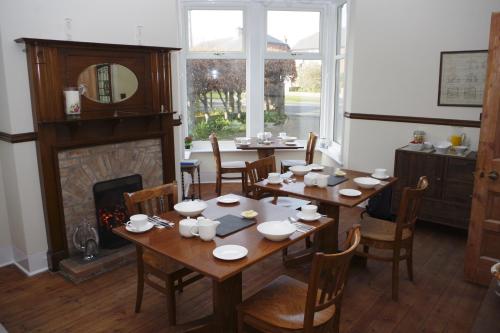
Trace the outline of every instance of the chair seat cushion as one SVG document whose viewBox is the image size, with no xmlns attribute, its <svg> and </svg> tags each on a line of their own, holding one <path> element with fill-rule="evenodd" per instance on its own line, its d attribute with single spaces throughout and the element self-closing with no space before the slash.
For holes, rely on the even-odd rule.
<svg viewBox="0 0 500 333">
<path fill-rule="evenodd" d="M 246 168 L 246 165 L 244 161 L 225 161 L 227 162 L 222 162 L 221 165 L 222 168 Z"/>
<path fill-rule="evenodd" d="M 396 223 L 391 222 L 367 216 L 364 216 L 361 221 L 361 234 L 363 238 L 368 238 L 376 240 L 389 241 L 394 241 L 396 233 Z M 402 239 L 405 239 L 411 237 L 411 231 L 406 228 L 403 231 Z"/>
<path fill-rule="evenodd" d="M 281 275 L 259 292 L 243 302 L 238 309 L 246 316 L 251 318 L 244 318 L 244 320 L 252 323 L 261 322 L 267 325 L 284 329 L 298 330 L 303 328 L 304 316 L 308 285 L 302 282 L 287 276 Z M 325 324 L 332 318 L 335 313 L 335 307 L 333 305 L 320 311 L 315 314 L 314 323 L 315 327 Z"/>
<path fill-rule="evenodd" d="M 174 261 L 169 259 L 143 247 L 143 259 L 144 263 L 167 274 L 170 274 L 180 270 L 184 267 L 183 266 Z"/>
<path fill-rule="evenodd" d="M 290 167 L 300 165 L 306 165 L 306 161 L 302 160 L 281 160 L 281 165 L 285 167 Z"/>
</svg>

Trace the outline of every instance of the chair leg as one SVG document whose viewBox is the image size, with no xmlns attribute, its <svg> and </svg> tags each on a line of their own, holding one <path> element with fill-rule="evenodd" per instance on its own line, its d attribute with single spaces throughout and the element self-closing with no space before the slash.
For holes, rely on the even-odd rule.
<svg viewBox="0 0 500 333">
<path fill-rule="evenodd" d="M 365 267 L 367 266 L 367 260 L 368 260 L 367 256 L 369 253 L 369 246 L 365 245 L 363 245 L 363 252 L 366 256 L 365 257 L 361 257 L 360 259 L 364 268 Z"/>
<path fill-rule="evenodd" d="M 183 280 L 181 276 L 177 281 L 178 285 L 178 288 L 177 288 L 179 292 L 179 293 L 183 292 L 183 288 L 182 284 Z"/>
<path fill-rule="evenodd" d="M 395 250 L 393 255 L 392 270 L 392 299 L 397 302 L 398 300 L 399 276 L 399 250 L 397 251 L 398 253 L 396 254 L 396 250 Z"/>
<path fill-rule="evenodd" d="M 282 261 L 285 262 L 286 262 L 286 258 L 288 255 L 288 248 L 284 248 L 282 251 Z"/>
<path fill-rule="evenodd" d="M 240 333 L 244 333 L 244 324 L 243 315 L 242 311 L 238 311 L 237 314 L 237 322 L 238 320 L 237 327 L 237 332 Z"/>
<path fill-rule="evenodd" d="M 219 197 L 221 194 L 221 186 L 222 180 L 221 176 L 223 175 L 219 174 L 217 175 L 216 188 L 216 192 Z"/>
<path fill-rule="evenodd" d="M 171 278 L 167 278 L 166 283 L 166 301 L 167 305 L 168 325 L 171 326 L 175 326 L 176 324 L 176 318 L 175 289 L 174 282 Z"/>
<path fill-rule="evenodd" d="M 244 172 L 242 172 L 242 179 L 241 177 L 242 183 L 242 191 L 245 196 L 247 192 L 247 185 L 246 187 L 247 180 L 246 173 Z"/>
<path fill-rule="evenodd" d="M 136 298 L 135 313 L 139 313 L 141 308 L 143 295 L 144 285 L 144 268 L 142 256 L 142 247 L 137 246 L 137 289 Z"/>
<path fill-rule="evenodd" d="M 408 251 L 407 255 L 407 259 L 406 259 L 408 275 L 409 280 L 413 282 L 413 257 L 413 251 L 414 250 L 410 249 L 405 250 Z"/>
</svg>

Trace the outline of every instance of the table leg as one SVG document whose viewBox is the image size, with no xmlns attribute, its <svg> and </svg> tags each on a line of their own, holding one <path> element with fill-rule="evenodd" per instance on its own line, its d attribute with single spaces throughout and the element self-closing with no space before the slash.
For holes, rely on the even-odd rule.
<svg viewBox="0 0 500 333">
<path fill-rule="evenodd" d="M 182 200 L 185 200 L 186 199 L 185 192 L 184 176 L 184 172 L 181 168 L 181 178 L 182 194 Z"/>
<path fill-rule="evenodd" d="M 242 301 L 242 274 L 241 272 L 236 275 L 229 278 L 223 281 L 219 281 L 213 280 L 213 298 L 214 320 L 216 327 L 216 331 L 222 333 L 234 333 L 237 329 L 237 313 L 236 308 Z"/>
<path fill-rule="evenodd" d="M 194 200 L 195 198 L 195 191 L 196 193 L 195 186 L 195 181 L 194 174 L 195 170 L 193 167 L 190 171 L 191 181 L 192 192 L 191 196 L 191 200 Z"/>
<path fill-rule="evenodd" d="M 338 249 L 338 238 L 340 210 L 339 206 L 335 205 L 329 205 L 324 203 L 320 203 L 319 207 L 319 211 L 329 217 L 334 219 L 334 223 L 333 223 L 328 227 L 320 231 L 318 247 L 320 251 L 327 253 L 335 253 Z"/>
<path fill-rule="evenodd" d="M 272 148 L 268 148 L 264 149 L 257 149 L 258 154 L 258 158 L 261 159 L 274 155 L 274 149 Z"/>
</svg>

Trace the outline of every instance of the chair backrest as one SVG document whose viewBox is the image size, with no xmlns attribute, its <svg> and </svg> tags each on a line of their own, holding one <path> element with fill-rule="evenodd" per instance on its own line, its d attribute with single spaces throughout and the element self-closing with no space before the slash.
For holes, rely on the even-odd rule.
<svg viewBox="0 0 500 333">
<path fill-rule="evenodd" d="M 274 155 L 252 162 L 246 162 L 246 173 L 248 176 L 249 184 L 249 190 L 254 198 L 258 198 L 260 194 L 256 190 L 253 185 L 258 182 L 262 180 L 267 178 L 269 173 L 276 172 L 276 167 L 275 156 Z"/>
<path fill-rule="evenodd" d="M 317 140 L 318 136 L 315 133 L 311 132 L 310 131 L 308 138 L 306 149 L 306 160 L 305 158 L 306 164 L 312 164 L 314 159 L 314 153 Z"/>
<path fill-rule="evenodd" d="M 416 188 L 406 187 L 403 190 L 402 197 L 399 208 L 396 221 L 397 224 L 396 229 L 396 242 L 400 241 L 402 238 L 403 229 L 408 228 L 413 231 L 417 217 L 418 212 L 421 205 L 422 199 L 425 192 L 429 184 L 428 180 L 426 176 L 421 176 L 417 184 Z"/>
<path fill-rule="evenodd" d="M 130 215 L 137 214 L 157 215 L 169 211 L 173 210 L 173 206 L 178 202 L 178 197 L 177 186 L 175 182 L 162 185 L 152 188 L 150 188 L 130 193 L 126 192 L 123 195 L 128 212 Z"/>
<path fill-rule="evenodd" d="M 212 133 L 209 137 L 209 139 L 211 143 L 213 153 L 215 161 L 216 167 L 217 172 L 219 172 L 221 168 L 221 156 L 218 141 L 217 137 L 215 133 Z"/>
<path fill-rule="evenodd" d="M 361 237 L 360 226 L 356 225 L 351 228 L 348 235 L 344 252 L 331 254 L 316 253 L 313 259 L 312 269 L 309 280 L 304 318 L 304 333 L 312 332 L 315 313 L 320 312 L 335 306 L 334 316 L 339 314 L 343 294 L 345 289 L 350 262 L 355 250 L 359 244 Z"/>
</svg>

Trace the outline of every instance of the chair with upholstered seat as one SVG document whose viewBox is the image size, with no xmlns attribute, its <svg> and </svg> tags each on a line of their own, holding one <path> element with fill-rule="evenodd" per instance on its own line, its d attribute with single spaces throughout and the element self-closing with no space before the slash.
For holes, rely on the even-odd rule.
<svg viewBox="0 0 500 333">
<path fill-rule="evenodd" d="M 209 137 L 211 143 L 216 166 L 216 191 L 217 195 L 221 196 L 222 184 L 222 179 L 241 179 L 242 185 L 242 190 L 245 195 L 246 193 L 246 168 L 245 161 L 230 161 L 222 162 L 221 157 L 217 136 L 213 132 Z M 240 176 L 224 176 L 224 174 L 234 174 L 239 172 Z"/>
<path fill-rule="evenodd" d="M 347 247 L 344 252 L 332 254 L 315 253 L 308 284 L 284 275 L 280 276 L 263 289 L 238 306 L 238 332 L 243 333 L 245 324 L 264 332 L 304 332 L 308 333 L 317 332 L 338 332 L 342 299 L 345 288 L 350 261 L 360 241 L 360 233 L 359 226 L 355 226 L 350 230 L 347 240 Z"/>
<path fill-rule="evenodd" d="M 318 136 L 314 133 L 310 131 L 308 138 L 306 149 L 306 155 L 305 160 L 282 160 L 281 163 L 281 172 L 283 173 L 287 171 L 290 167 L 298 165 L 305 165 L 312 164 L 314 159 L 314 152 Z"/>
<path fill-rule="evenodd" d="M 144 285 L 145 283 L 167 296 L 167 304 L 168 322 L 171 326 L 176 324 L 175 291 L 182 291 L 183 287 L 203 277 L 202 275 L 196 274 L 190 270 L 164 256 L 159 255 L 152 251 L 138 246 L 137 249 L 137 268 L 138 274 L 135 312 L 140 312 L 142 302 Z M 124 199 L 129 215 L 139 214 L 158 215 L 174 209 L 173 205 L 177 203 L 178 194 L 176 182 L 142 190 L 131 193 L 124 193 Z M 188 279 L 183 281 L 183 277 L 192 274 Z"/>
<path fill-rule="evenodd" d="M 361 223 L 361 245 L 363 245 L 363 252 L 356 251 L 356 254 L 365 258 L 392 262 L 392 299 L 398 301 L 399 275 L 399 262 L 406 259 L 409 279 L 413 282 L 413 242 L 415 225 L 422 198 L 428 185 L 428 179 L 423 175 L 419 180 L 416 188 L 406 187 L 403 191 L 402 198 L 395 223 L 367 216 L 363 212 Z M 369 253 L 370 248 L 393 251 L 390 256 L 384 256 Z M 404 248 L 404 254 L 400 252 Z"/>
</svg>

